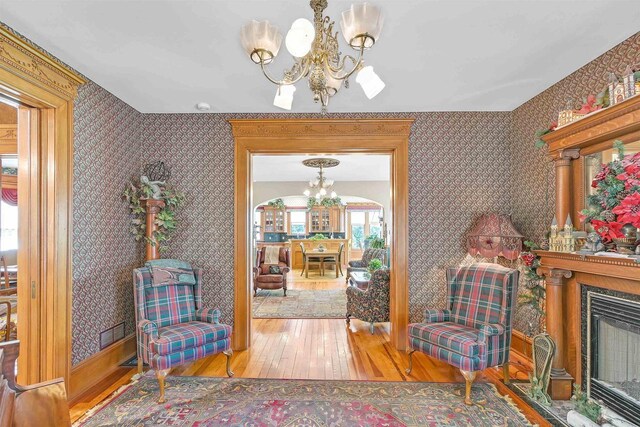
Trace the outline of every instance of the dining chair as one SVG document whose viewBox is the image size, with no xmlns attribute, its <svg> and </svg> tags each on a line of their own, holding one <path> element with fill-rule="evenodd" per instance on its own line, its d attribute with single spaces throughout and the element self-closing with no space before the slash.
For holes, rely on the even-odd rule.
<svg viewBox="0 0 640 427">
<path fill-rule="evenodd" d="M 339 270 L 341 276 L 343 276 L 342 265 L 343 252 L 344 248 L 344 243 L 340 243 L 337 259 L 335 258 L 337 257 L 329 257 L 325 258 L 324 262 L 325 266 L 327 264 L 334 264 L 334 267 Z"/>
<path fill-rule="evenodd" d="M 322 258 L 316 257 L 311 256 L 310 258 L 309 256 L 309 266 L 313 265 L 317 265 L 320 270 L 320 274 L 324 276 L 324 270 L 323 272 L 324 263 Z M 300 276 L 304 275 L 307 263 L 307 253 L 303 243 L 300 243 L 301 250 L 303 257 L 303 264 L 302 271 Z"/>
</svg>

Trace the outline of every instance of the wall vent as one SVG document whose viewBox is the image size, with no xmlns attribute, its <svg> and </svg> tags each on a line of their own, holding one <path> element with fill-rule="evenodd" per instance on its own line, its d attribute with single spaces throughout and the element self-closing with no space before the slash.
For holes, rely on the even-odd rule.
<svg viewBox="0 0 640 427">
<path fill-rule="evenodd" d="M 125 335 L 125 326 L 124 322 L 121 322 L 112 327 L 105 330 L 100 333 L 99 342 L 100 340 L 100 350 L 101 350 L 118 341 L 123 339 Z"/>
</svg>

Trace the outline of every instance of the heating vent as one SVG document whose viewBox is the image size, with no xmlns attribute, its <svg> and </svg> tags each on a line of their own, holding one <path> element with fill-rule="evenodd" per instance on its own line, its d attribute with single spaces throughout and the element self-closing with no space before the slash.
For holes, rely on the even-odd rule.
<svg viewBox="0 0 640 427">
<path fill-rule="evenodd" d="M 125 325 L 123 321 L 110 328 L 105 330 L 100 333 L 100 348 L 101 350 L 114 343 L 124 338 L 125 332 Z"/>
</svg>

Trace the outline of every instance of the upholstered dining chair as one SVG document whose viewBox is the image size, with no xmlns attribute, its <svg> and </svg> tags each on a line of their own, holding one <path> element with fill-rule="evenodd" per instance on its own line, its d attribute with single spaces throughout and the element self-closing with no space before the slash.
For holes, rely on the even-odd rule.
<svg viewBox="0 0 640 427">
<path fill-rule="evenodd" d="M 368 248 L 364 250 L 364 251 L 360 260 L 349 261 L 347 269 L 346 281 L 348 282 L 349 277 L 351 272 L 360 271 L 367 271 L 370 262 L 374 259 L 379 259 L 384 265 L 386 254 L 386 249 L 376 248 Z"/>
<path fill-rule="evenodd" d="M 234 376 L 229 366 L 232 354 L 231 346 L 231 326 L 219 322 L 220 313 L 219 309 L 211 309 L 202 307 L 202 269 L 192 268 L 188 263 L 176 260 L 163 259 L 147 261 L 146 266 L 133 271 L 136 325 L 138 373 L 142 373 L 143 362 L 155 371 L 160 387 L 159 403 L 165 402 L 165 379 L 171 368 L 222 352 L 227 356 L 226 370 L 229 377 Z"/>
<path fill-rule="evenodd" d="M 471 405 L 471 387 L 477 372 L 489 367 L 502 365 L 505 384 L 509 382 L 509 355 L 512 327 L 512 317 L 515 307 L 519 274 L 516 270 L 493 264 L 479 263 L 465 267 L 447 269 L 448 299 L 447 309 L 443 310 L 426 309 L 424 323 L 413 323 L 408 326 L 410 352 L 409 357 L 409 367 L 406 372 L 410 375 L 412 368 L 412 355 L 416 350 L 459 368 L 466 382 L 465 403 Z"/>
<path fill-rule="evenodd" d="M 390 314 L 390 274 L 388 269 L 383 268 L 373 272 L 369 285 L 363 290 L 356 286 L 350 286 L 346 288 L 347 304 L 346 323 L 350 325 L 350 318 L 353 317 L 370 323 L 370 333 L 374 334 L 374 323 L 379 322 L 388 322 Z"/>
</svg>

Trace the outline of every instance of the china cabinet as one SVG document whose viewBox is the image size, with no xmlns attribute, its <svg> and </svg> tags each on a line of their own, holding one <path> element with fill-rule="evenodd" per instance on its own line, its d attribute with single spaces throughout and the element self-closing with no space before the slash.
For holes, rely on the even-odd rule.
<svg viewBox="0 0 640 427">
<path fill-rule="evenodd" d="M 343 233 L 345 230 L 345 210 L 343 206 L 339 206 L 325 207 L 317 206 L 310 209 L 308 213 L 308 229 L 310 233 Z"/>
<path fill-rule="evenodd" d="M 261 216 L 261 225 L 263 233 L 287 233 L 287 218 L 286 211 L 287 210 L 269 206 L 265 206 Z"/>
</svg>

